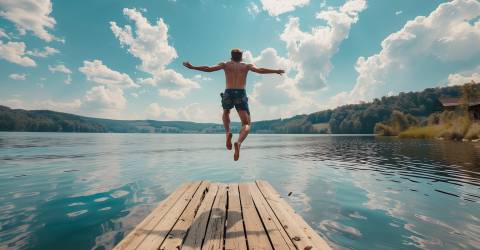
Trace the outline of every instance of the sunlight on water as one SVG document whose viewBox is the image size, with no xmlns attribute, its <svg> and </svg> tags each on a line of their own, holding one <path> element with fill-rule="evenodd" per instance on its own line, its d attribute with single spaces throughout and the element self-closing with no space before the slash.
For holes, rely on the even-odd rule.
<svg viewBox="0 0 480 250">
<path fill-rule="evenodd" d="M 285 199 L 321 234 L 334 246 L 339 248 L 372 249 L 388 248 L 471 249 L 480 247 L 480 148 L 480 144 L 429 140 L 402 140 L 364 136 L 252 135 L 246 142 L 239 162 L 232 162 L 232 153 L 224 149 L 224 135 L 103 134 L 17 133 L 0 133 L 0 246 L 15 249 L 108 249 L 113 247 L 163 199 L 184 181 L 203 179 L 222 182 L 235 182 L 267 179 L 281 194 L 294 193 Z"/>
</svg>

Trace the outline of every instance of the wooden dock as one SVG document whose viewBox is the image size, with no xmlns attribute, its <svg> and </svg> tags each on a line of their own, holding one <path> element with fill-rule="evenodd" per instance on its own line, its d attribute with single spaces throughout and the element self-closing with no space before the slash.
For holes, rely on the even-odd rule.
<svg viewBox="0 0 480 250">
<path fill-rule="evenodd" d="M 159 249 L 163 250 L 178 249 L 241 249 L 331 249 L 328 245 L 280 196 L 268 182 L 264 181 L 236 184 L 222 184 L 199 181 L 184 184 L 176 190 L 166 199 L 114 248 L 118 250 L 123 249 Z"/>
</svg>

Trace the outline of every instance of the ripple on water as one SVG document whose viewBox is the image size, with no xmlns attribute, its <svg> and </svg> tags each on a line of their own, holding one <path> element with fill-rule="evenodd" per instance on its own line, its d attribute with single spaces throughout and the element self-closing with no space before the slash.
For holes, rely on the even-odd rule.
<svg viewBox="0 0 480 250">
<path fill-rule="evenodd" d="M 102 197 L 100 198 L 94 199 L 94 202 L 101 202 L 105 201 L 109 199 L 108 197 Z"/>
<path fill-rule="evenodd" d="M 372 249 L 380 245 L 390 249 L 422 247 L 459 249 L 479 247 L 480 223 L 479 215 L 480 187 L 480 148 L 468 144 L 419 140 L 400 140 L 370 137 L 325 136 L 253 135 L 246 142 L 242 159 L 238 162 L 231 161 L 231 152 L 223 149 L 224 135 L 88 134 L 64 134 L 10 133 L 0 135 L 0 226 L 0 245 L 8 244 L 13 249 L 51 249 L 54 244 L 80 249 L 109 249 L 146 216 L 153 208 L 182 182 L 201 179 L 223 182 L 238 182 L 264 178 L 285 194 L 294 190 L 294 195 L 287 201 L 335 244 L 349 249 Z"/>
<path fill-rule="evenodd" d="M 88 212 L 88 210 L 80 210 L 78 211 L 67 213 L 67 216 L 71 218 L 79 216 Z"/>
<path fill-rule="evenodd" d="M 358 238 L 362 237 L 362 233 L 357 229 L 351 226 L 347 226 L 340 223 L 336 221 L 330 220 L 324 220 L 319 224 L 319 228 L 323 231 L 331 233 L 332 231 L 339 232 L 351 237 Z"/>
<path fill-rule="evenodd" d="M 124 190 L 118 190 L 113 193 L 109 195 L 112 197 L 115 198 L 120 198 L 129 194 L 129 192 Z"/>
</svg>

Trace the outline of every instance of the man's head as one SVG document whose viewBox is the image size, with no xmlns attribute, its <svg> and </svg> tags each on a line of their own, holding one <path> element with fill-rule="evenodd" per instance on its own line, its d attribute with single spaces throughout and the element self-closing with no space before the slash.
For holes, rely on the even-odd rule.
<svg viewBox="0 0 480 250">
<path fill-rule="evenodd" d="M 239 49 L 236 48 L 231 50 L 231 60 L 237 62 L 243 61 L 242 60 L 242 56 L 243 52 Z"/>
</svg>

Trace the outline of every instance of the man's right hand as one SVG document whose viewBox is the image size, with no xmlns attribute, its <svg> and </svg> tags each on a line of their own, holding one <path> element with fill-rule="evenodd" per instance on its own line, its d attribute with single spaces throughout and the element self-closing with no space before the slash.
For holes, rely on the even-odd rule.
<svg viewBox="0 0 480 250">
<path fill-rule="evenodd" d="M 280 70 L 277 71 L 277 74 L 282 75 L 284 72 L 285 74 L 285 71 L 280 69 Z"/>
<path fill-rule="evenodd" d="M 182 63 L 184 64 L 183 65 L 188 68 L 191 69 L 193 66 L 189 63 L 191 62 L 186 61 Z"/>
</svg>

